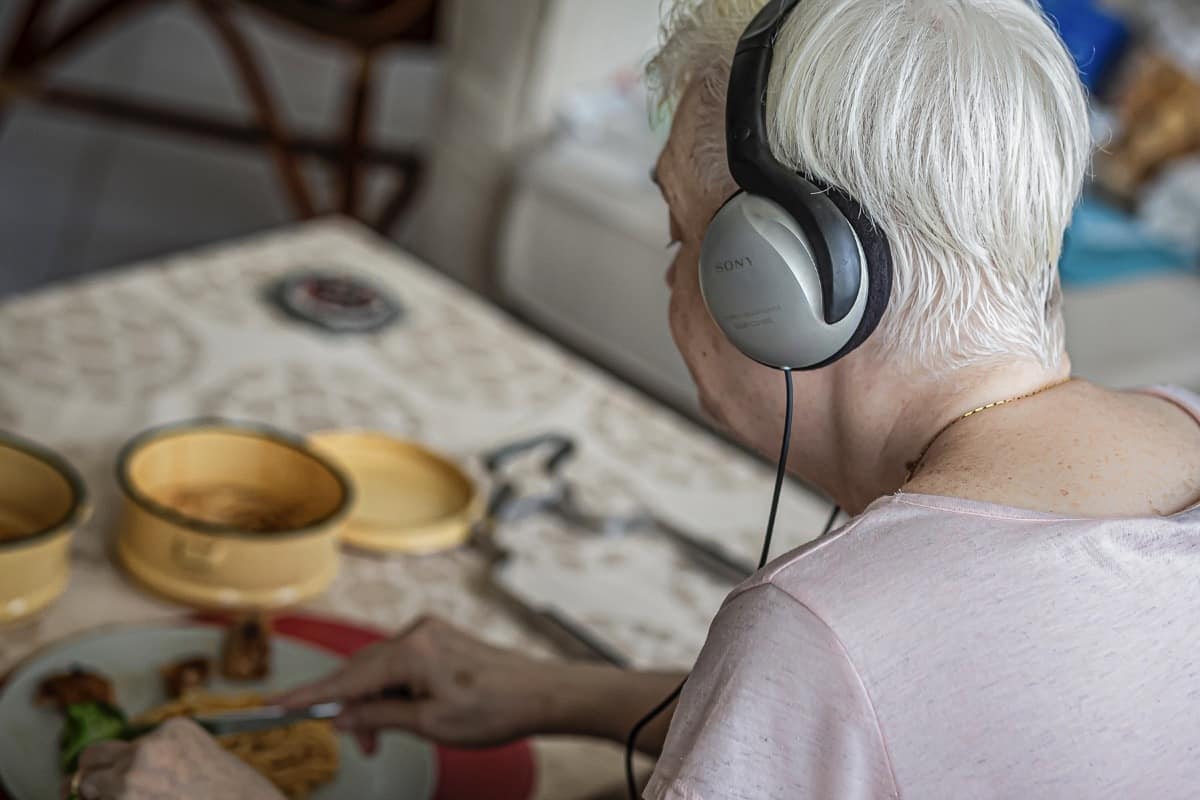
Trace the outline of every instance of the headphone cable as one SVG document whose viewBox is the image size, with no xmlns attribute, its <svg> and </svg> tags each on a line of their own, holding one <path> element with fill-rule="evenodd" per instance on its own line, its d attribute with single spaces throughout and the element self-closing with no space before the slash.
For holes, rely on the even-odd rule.
<svg viewBox="0 0 1200 800">
<path fill-rule="evenodd" d="M 757 569 L 761 570 L 766 564 L 769 558 L 770 549 L 783 482 L 786 475 L 787 460 L 790 445 L 793 411 L 793 389 L 792 370 L 784 367 L 783 372 L 785 378 L 786 392 L 786 399 L 783 435 L 769 515 L 761 553 Z"/>
<path fill-rule="evenodd" d="M 786 403 L 783 436 L 768 521 L 762 549 L 757 569 L 762 569 L 768 561 L 770 549 L 783 482 L 785 475 L 790 442 L 793 413 L 793 386 L 791 369 L 784 368 L 786 391 Z M 625 773 L 629 800 L 639 800 L 633 762 L 637 739 L 642 730 L 678 699 L 687 681 L 686 676 L 682 682 L 665 698 L 636 722 L 625 741 Z M 841 509 L 835 505 L 821 535 L 828 535 Z"/>
</svg>

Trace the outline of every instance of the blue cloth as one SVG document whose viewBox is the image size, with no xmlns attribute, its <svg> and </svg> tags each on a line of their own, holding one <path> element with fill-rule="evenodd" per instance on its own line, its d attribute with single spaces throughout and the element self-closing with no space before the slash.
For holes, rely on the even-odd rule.
<svg viewBox="0 0 1200 800">
<path fill-rule="evenodd" d="M 1129 30 L 1121 19 L 1098 7 L 1093 0 L 1043 0 L 1042 5 L 1078 65 L 1082 81 L 1089 91 L 1096 91 L 1122 54 L 1129 39 Z"/>
<path fill-rule="evenodd" d="M 1109 205 L 1086 197 L 1077 209 L 1065 239 L 1060 268 L 1063 285 L 1084 286 L 1130 279 L 1157 272 L 1195 270 L 1196 255 L 1160 242 L 1146 233 L 1137 220 Z"/>
</svg>

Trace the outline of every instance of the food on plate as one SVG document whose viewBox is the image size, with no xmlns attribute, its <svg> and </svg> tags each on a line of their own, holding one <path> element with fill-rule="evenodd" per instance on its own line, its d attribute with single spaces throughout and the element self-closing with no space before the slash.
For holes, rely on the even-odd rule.
<svg viewBox="0 0 1200 800">
<path fill-rule="evenodd" d="M 209 659 L 202 656 L 193 656 L 161 667 L 159 672 L 163 682 L 164 691 L 167 697 L 174 699 L 179 697 L 189 691 L 199 689 L 207 685 L 211 672 Z"/>
<path fill-rule="evenodd" d="M 87 671 L 80 667 L 74 667 L 67 672 L 51 674 L 39 683 L 34 700 L 36 705 L 51 706 L 60 711 L 66 710 L 69 706 L 91 702 L 114 703 L 114 690 L 111 682 L 99 674 Z"/>
<path fill-rule="evenodd" d="M 306 720 L 270 730 L 224 735 L 216 738 L 222 747 L 265 776 L 284 794 L 293 800 L 305 799 L 316 788 L 332 780 L 340 767 L 337 739 L 329 722 Z M 120 709 L 108 703 L 91 701 L 69 705 L 65 710 L 65 724 L 60 743 L 60 762 L 65 775 L 76 770 L 79 757 L 87 747 L 98 742 L 131 738 L 147 732 L 166 719 L 182 716 L 191 717 L 211 715 L 263 705 L 263 700 L 259 695 L 223 696 L 191 691 L 130 721 Z"/>
<path fill-rule="evenodd" d="M 123 712 L 110 703 L 99 701 L 88 701 L 68 705 L 64 710 L 65 716 L 65 723 L 60 742 L 60 759 L 63 771 L 68 774 L 74 771 L 79 757 L 87 747 L 98 742 L 124 738 L 128 730 L 128 722 Z"/>
<path fill-rule="evenodd" d="M 92 744 L 108 740 L 132 740 L 153 730 L 160 723 L 175 716 L 201 717 L 261 706 L 264 700 L 255 694 L 228 696 L 212 694 L 203 690 L 213 670 L 211 659 L 196 654 L 164 665 L 157 670 L 170 701 L 132 719 L 116 705 L 114 686 L 105 676 L 79 667 L 47 676 L 38 686 L 33 700 L 40 705 L 50 705 L 64 713 L 65 721 L 60 741 L 60 762 L 65 775 L 75 771 L 81 753 Z M 289 798 L 306 798 L 314 789 L 334 779 L 339 768 L 338 740 L 329 721 L 304 720 L 273 729 L 217 736 L 217 741 L 227 750 L 266 777 Z M 263 678 L 269 673 L 271 648 L 269 621 L 261 615 L 249 615 L 234 622 L 223 640 L 220 669 L 228 677 L 238 679 Z M 153 680 L 149 666 L 145 679 Z"/>
<path fill-rule="evenodd" d="M 288 798 L 306 798 L 311 791 L 334 778 L 339 767 L 338 743 L 330 722 L 307 720 L 269 730 L 220 736 L 218 740 L 223 747 L 269 779 Z M 152 725 L 177 716 L 210 715 L 262 705 L 262 698 L 256 695 L 223 696 L 191 691 L 180 698 L 141 715 L 134 721 L 136 725 Z"/>
<path fill-rule="evenodd" d="M 183 515 L 208 523 L 227 526 L 245 531 L 268 533 L 294 529 L 303 526 L 306 520 L 304 509 L 294 504 L 286 504 L 268 493 L 244 486 L 217 484 L 213 485 L 181 487 L 165 494 L 167 504 Z"/>
<path fill-rule="evenodd" d="M 221 657 L 221 672 L 224 677 L 233 680 L 261 679 L 269 674 L 271 650 L 269 621 L 261 615 L 253 615 L 237 619 L 230 627 L 224 638 Z"/>
</svg>

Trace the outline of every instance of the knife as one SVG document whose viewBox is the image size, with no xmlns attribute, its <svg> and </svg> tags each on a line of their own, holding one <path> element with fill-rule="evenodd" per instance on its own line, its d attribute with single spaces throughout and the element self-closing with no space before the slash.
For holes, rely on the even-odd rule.
<svg viewBox="0 0 1200 800">
<path fill-rule="evenodd" d="M 298 709 L 288 709 L 278 706 L 267 706 L 194 716 L 193 721 L 214 736 L 261 731 L 285 726 L 307 720 L 327 720 L 338 716 L 344 708 L 341 702 L 325 702 Z"/>
<path fill-rule="evenodd" d="M 285 709 L 280 706 L 266 706 L 215 713 L 196 715 L 189 719 L 214 736 L 261 731 L 286 726 L 300 721 L 332 719 L 342 712 L 343 704 L 339 702 L 325 702 L 298 709 Z M 160 726 L 162 721 L 148 724 L 130 724 L 122 731 L 120 738 L 129 741 L 148 734 Z"/>
<path fill-rule="evenodd" d="M 191 719 L 214 736 L 261 731 L 285 726 L 307 720 L 326 720 L 336 718 L 344 708 L 344 704 L 337 701 L 328 701 L 297 709 L 288 709 L 275 705 L 196 715 Z M 374 696 L 382 700 L 413 700 L 418 699 L 411 687 L 402 684 L 386 687 Z M 155 726 L 147 726 L 143 733 Z"/>
</svg>

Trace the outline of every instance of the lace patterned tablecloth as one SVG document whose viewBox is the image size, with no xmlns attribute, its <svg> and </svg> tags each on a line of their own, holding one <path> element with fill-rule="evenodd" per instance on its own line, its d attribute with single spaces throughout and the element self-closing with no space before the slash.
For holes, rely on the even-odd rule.
<svg viewBox="0 0 1200 800">
<path fill-rule="evenodd" d="M 120 504 L 112 466 L 121 443 L 148 426 L 205 414 L 264 421 L 301 433 L 336 427 L 367 427 L 419 439 L 470 464 L 473 456 L 496 444 L 551 430 L 570 433 L 581 445 L 568 473 L 596 506 L 625 510 L 641 503 L 688 530 L 718 540 L 753 562 L 769 500 L 772 470 L 541 337 L 354 223 L 332 218 L 129 268 L 86 282 L 60 286 L 0 304 L 0 426 L 58 450 L 82 471 L 97 511 L 75 540 L 73 580 L 65 596 L 38 617 L 0 629 L 0 672 L 43 643 L 100 624 L 175 616 L 181 609 L 135 588 L 115 569 L 109 556 Z M 639 665 L 686 666 L 701 646 L 711 616 L 730 587 L 698 570 L 670 546 L 642 533 L 611 539 L 568 530 L 552 519 L 536 517 L 506 526 L 501 536 L 517 555 L 508 577 L 529 598 L 549 600 Z M 480 559 L 469 550 L 417 558 L 374 558 L 346 552 L 334 587 L 304 608 L 394 630 L 422 612 L 435 612 L 493 642 L 554 654 L 551 648 L 482 587 Z M 263 288 L 278 276 L 308 267 L 357 273 L 389 288 L 405 308 L 404 321 L 375 336 L 329 336 L 290 320 L 261 301 Z M 618 784 L 621 772 L 617 748 L 573 740 L 538 741 L 540 798 L 585 798 Z M 806 541 L 824 520 L 825 504 L 798 487 L 787 487 L 776 552 Z"/>
</svg>

